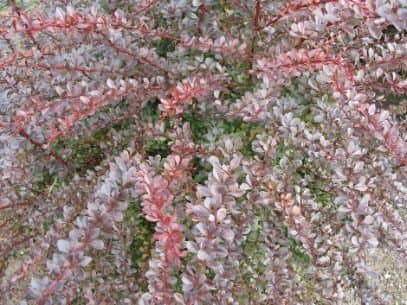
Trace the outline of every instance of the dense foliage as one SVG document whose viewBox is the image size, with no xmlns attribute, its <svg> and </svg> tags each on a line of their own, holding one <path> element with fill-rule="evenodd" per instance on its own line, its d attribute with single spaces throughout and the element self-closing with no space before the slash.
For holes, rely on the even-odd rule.
<svg viewBox="0 0 407 305">
<path fill-rule="evenodd" d="M 406 172 L 407 158 L 405 102 L 407 91 L 407 3 L 403 0 L 292 0 L 288 1 L 238 0 L 101 0 L 39 1 L 9 1 L 0 12 L 0 304 L 183 304 L 187 305 L 210 304 L 348 304 L 350 294 L 361 304 L 389 304 L 388 297 L 368 279 L 374 275 L 365 261 L 378 247 L 395 253 L 403 265 L 407 262 L 406 208 L 407 196 Z"/>
</svg>

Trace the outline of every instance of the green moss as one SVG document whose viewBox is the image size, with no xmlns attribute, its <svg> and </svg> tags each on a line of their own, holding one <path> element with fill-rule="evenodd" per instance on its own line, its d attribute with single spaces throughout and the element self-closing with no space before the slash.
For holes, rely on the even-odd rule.
<svg viewBox="0 0 407 305">
<path fill-rule="evenodd" d="M 80 174 L 85 174 L 87 170 L 91 170 L 103 160 L 104 156 L 99 146 L 97 143 L 89 142 L 81 142 L 74 146 L 75 151 L 72 157 L 75 164 L 76 171 Z"/>
<path fill-rule="evenodd" d="M 401 102 L 406 100 L 407 98 L 407 94 L 398 94 L 389 91 L 389 92 L 386 93 L 385 98 L 385 102 L 386 106 L 391 105 L 399 105 Z"/>
<path fill-rule="evenodd" d="M 232 61 L 228 61 L 225 66 L 228 74 L 231 78 L 233 82 L 233 86 L 229 86 L 227 92 L 221 92 L 221 99 L 225 100 L 229 100 L 233 102 L 242 97 L 245 93 L 249 91 L 253 91 L 256 87 L 254 82 L 250 75 L 249 71 L 251 67 L 249 61 L 238 61 L 240 62 Z"/>
<path fill-rule="evenodd" d="M 225 133 L 236 134 L 241 137 L 243 142 L 243 146 L 239 151 L 246 157 L 253 157 L 255 154 L 252 148 L 252 143 L 256 136 L 261 130 L 259 126 L 253 123 L 248 123 L 238 119 L 235 120 L 224 120 L 220 122 L 219 127 L 224 130 Z"/>
<path fill-rule="evenodd" d="M 330 206 L 333 202 L 334 198 L 333 194 L 332 194 L 324 189 L 324 181 L 320 180 L 315 180 L 311 182 L 308 186 L 312 194 L 315 195 L 315 201 L 325 207 Z"/>
<path fill-rule="evenodd" d="M 176 281 L 174 287 L 176 292 L 181 293 L 183 292 L 183 287 L 182 276 L 182 272 L 181 270 L 177 270 L 177 272 L 175 274 Z"/>
<path fill-rule="evenodd" d="M 133 123 L 134 118 L 128 118 L 126 119 L 121 121 L 117 123 L 112 125 L 113 126 L 111 127 L 117 131 L 127 130 L 130 129 L 130 128 Z"/>
<path fill-rule="evenodd" d="M 59 155 L 66 155 L 66 151 L 70 154 L 65 157 L 65 161 L 74 168 L 75 172 L 81 175 L 86 174 L 87 170 L 93 170 L 105 158 L 105 154 L 100 147 L 100 143 L 108 139 L 111 128 L 118 132 L 130 130 L 134 123 L 134 119 L 132 116 L 121 121 L 96 130 L 90 136 L 84 136 L 74 139 L 65 139 L 61 138 L 52 144 L 51 149 L 54 152 Z M 122 142 L 113 147 L 109 153 L 115 155 L 123 151 L 127 147 L 130 140 L 130 136 L 126 136 L 126 132 Z M 124 99 L 113 108 L 117 108 L 124 113 L 130 107 L 127 101 Z M 113 110 L 107 106 L 99 110 L 101 112 L 108 112 Z"/>
<path fill-rule="evenodd" d="M 406 120 L 407 122 L 407 110 L 406 112 L 398 114 L 396 114 L 396 116 L 397 120 L 405 122 Z"/>
<path fill-rule="evenodd" d="M 69 303 L 72 305 L 83 305 L 87 304 L 87 302 L 85 298 L 81 296 L 78 297 L 71 301 L 73 302 Z"/>
<path fill-rule="evenodd" d="M 209 123 L 209 118 L 205 119 L 199 114 L 195 112 L 186 112 L 188 113 L 184 113 L 182 118 L 184 122 L 188 122 L 190 126 L 192 140 L 195 142 L 201 142 L 204 138 L 204 136 L 208 133 Z"/>
<path fill-rule="evenodd" d="M 277 166 L 283 157 L 289 154 L 290 150 L 290 147 L 286 144 L 284 142 L 280 142 L 277 146 L 276 152 L 275 156 L 273 160 L 273 165 L 276 166 Z"/>
<path fill-rule="evenodd" d="M 55 174 L 51 174 L 47 169 L 43 168 L 41 171 L 41 180 L 40 180 L 35 183 L 35 187 L 37 191 L 42 192 L 52 185 L 56 178 L 55 179 Z"/>
<path fill-rule="evenodd" d="M 126 2 L 124 1 L 115 1 L 113 5 L 111 0 L 105 0 L 100 3 L 100 7 L 107 13 L 113 13 L 111 12 L 118 9 L 122 9 L 123 11 L 127 11 L 128 8 L 126 8 Z"/>
<path fill-rule="evenodd" d="M 246 235 L 242 245 L 243 253 L 246 259 L 240 261 L 241 278 L 247 288 L 248 287 L 247 293 L 242 293 L 239 297 L 241 304 L 247 304 L 243 302 L 248 298 L 250 299 L 251 295 L 264 292 L 265 286 L 264 287 L 265 281 L 254 281 L 253 277 L 263 278 L 267 268 L 265 261 L 264 240 L 262 235 L 263 225 L 262 218 L 258 217 L 252 223 L 250 232 Z M 261 208 L 259 211 L 264 212 Z"/>
<path fill-rule="evenodd" d="M 164 139 L 154 139 L 147 141 L 146 145 L 147 147 L 146 149 L 146 153 L 150 156 L 154 156 L 159 155 L 163 158 L 167 157 L 171 152 L 171 147 L 169 143 L 171 141 L 170 140 L 166 138 Z"/>
<path fill-rule="evenodd" d="M 295 265 L 303 269 L 304 269 L 310 266 L 312 261 L 311 262 L 311 257 L 307 254 L 304 248 L 301 243 L 292 237 L 288 232 L 288 228 L 284 226 L 284 235 L 285 235 L 288 242 L 287 246 L 290 251 L 292 255 L 292 260 Z"/>
<path fill-rule="evenodd" d="M 104 2 L 100 4 L 100 6 L 105 12 L 109 12 L 109 10 L 110 10 L 108 5 L 107 2 Z"/>
<path fill-rule="evenodd" d="M 305 123 L 308 128 L 315 128 L 319 127 L 320 124 L 319 123 L 315 121 L 315 117 L 313 113 L 312 112 L 312 106 L 310 102 L 308 101 L 306 102 L 305 102 L 301 113 L 299 117 Z"/>
<path fill-rule="evenodd" d="M 297 95 L 299 90 L 298 87 L 299 86 L 298 81 L 296 78 L 292 78 L 286 86 L 283 86 L 280 92 L 281 96 L 288 97 Z"/>
<path fill-rule="evenodd" d="M 41 224 L 41 232 L 42 234 L 46 234 L 51 227 L 55 222 L 55 220 L 51 218 L 46 218 Z"/>
<path fill-rule="evenodd" d="M 93 134 L 93 138 L 97 141 L 99 142 L 104 140 L 106 136 L 106 135 L 108 132 L 109 131 L 108 128 L 102 128 L 100 129 Z"/>
<path fill-rule="evenodd" d="M 212 169 L 211 163 L 203 161 L 201 158 L 195 156 L 192 160 L 191 162 L 193 166 L 193 170 L 192 179 L 196 182 L 200 184 L 204 184 L 207 179 L 209 173 Z"/>
<path fill-rule="evenodd" d="M 204 272 L 207 278 L 211 280 L 213 280 L 215 278 L 216 274 L 213 270 L 208 267 L 206 267 L 205 270 L 205 272 Z"/>
<path fill-rule="evenodd" d="M 325 184 L 324 180 L 318 177 L 318 170 L 315 165 L 305 160 L 303 166 L 297 169 L 297 173 L 301 179 L 309 180 L 307 186 L 310 191 L 315 197 L 315 201 L 323 207 L 330 207 L 333 203 L 334 198 L 333 194 L 326 190 Z"/>
<path fill-rule="evenodd" d="M 95 168 L 104 158 L 104 154 L 101 149 L 98 143 L 103 137 L 103 133 L 101 132 L 96 134 L 96 137 L 84 138 L 77 139 L 59 140 L 53 144 L 51 149 L 55 152 L 60 155 L 60 152 L 66 149 L 73 151 L 66 162 L 72 162 L 76 172 L 80 175 L 84 175 L 87 170 L 91 170 Z"/>
<path fill-rule="evenodd" d="M 29 0 L 16 0 L 15 3 L 20 9 L 25 10 L 31 10 L 35 8 L 37 6 L 38 2 L 39 1 Z M 8 11 L 9 7 L 10 6 L 9 1 L 0 1 L 0 14 L 5 13 Z"/>
<path fill-rule="evenodd" d="M 381 37 L 381 41 L 384 41 L 384 36 L 387 36 L 392 37 L 397 34 L 400 33 L 394 26 L 390 24 L 391 25 L 386 26 L 383 30 L 383 34 L 384 34 L 382 38 Z"/>
<path fill-rule="evenodd" d="M 251 157 L 255 154 L 252 149 L 252 143 L 256 136 L 261 130 L 259 126 L 253 123 L 247 123 L 239 119 L 232 120 L 215 118 L 216 117 L 205 117 L 201 114 L 195 111 L 190 111 L 192 112 L 184 113 L 182 118 L 184 122 L 188 122 L 191 129 L 192 140 L 197 143 L 202 143 L 209 131 L 214 128 L 223 131 L 223 134 L 235 134 L 241 137 L 244 145 L 240 151 L 244 156 Z"/>
<path fill-rule="evenodd" d="M 310 266 L 311 264 L 311 258 L 305 251 L 305 250 L 300 242 L 290 237 L 289 240 L 289 249 L 292 255 L 292 257 L 295 263 L 300 265 L 306 268 Z"/>
<path fill-rule="evenodd" d="M 155 230 L 155 224 L 146 220 L 142 212 L 140 201 L 131 197 L 130 202 L 125 214 L 124 224 L 134 229 L 135 234 L 133 235 L 129 250 L 132 266 L 137 270 L 138 284 L 146 288 L 147 284 L 143 276 L 148 266 L 148 262 L 151 257 L 151 252 L 154 247 L 154 241 L 153 237 Z"/>
<path fill-rule="evenodd" d="M 162 57 L 167 57 L 167 53 L 172 52 L 175 50 L 176 42 L 170 39 L 166 38 L 162 38 L 158 43 L 155 50 L 157 54 L 158 55 Z"/>
<path fill-rule="evenodd" d="M 256 265 L 258 270 L 260 273 L 265 271 L 264 268 L 265 267 L 262 263 L 264 260 L 264 252 L 262 249 L 263 245 L 263 241 L 261 238 L 261 233 L 263 229 L 261 221 L 257 219 L 253 222 L 252 227 L 249 233 L 247 234 L 243 244 L 242 245 L 243 251 L 245 255 L 251 258 L 250 262 L 246 262 L 248 263 Z"/>
<path fill-rule="evenodd" d="M 240 151 L 245 157 L 253 157 L 255 154 L 252 148 L 252 143 L 256 136 L 261 130 L 259 126 L 253 123 L 247 123 L 239 119 L 232 120 L 213 118 L 205 118 L 197 112 L 192 111 L 187 113 L 184 113 L 182 118 L 184 122 L 188 122 L 191 129 L 192 140 L 197 143 L 202 143 L 205 139 L 205 137 L 210 129 L 214 128 L 223 131 L 223 134 L 235 134 L 242 138 L 243 146 Z"/>
<path fill-rule="evenodd" d="M 155 122 L 159 119 L 160 115 L 159 106 L 160 102 L 158 98 L 150 100 L 149 100 L 142 110 L 143 115 L 148 121 Z"/>
<path fill-rule="evenodd" d="M 239 119 L 234 119 L 236 120 L 224 120 L 220 122 L 219 127 L 223 129 L 226 133 L 245 133 L 249 132 L 254 125 L 250 123 L 246 123 Z"/>
</svg>

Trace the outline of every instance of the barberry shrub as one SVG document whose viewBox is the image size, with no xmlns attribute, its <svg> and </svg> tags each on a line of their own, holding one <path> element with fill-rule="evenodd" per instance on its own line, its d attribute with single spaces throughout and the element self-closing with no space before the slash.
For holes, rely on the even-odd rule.
<svg viewBox="0 0 407 305">
<path fill-rule="evenodd" d="M 407 196 L 406 174 L 407 158 L 405 102 L 407 91 L 407 3 L 402 0 L 293 0 L 289 1 L 237 0 L 98 0 L 8 1 L 0 11 L 0 241 L 0 304 L 184 304 L 276 304 L 390 304 L 391 297 L 372 284 L 368 258 L 380 248 L 392 252 L 402 265 L 407 262 L 406 208 Z"/>
</svg>

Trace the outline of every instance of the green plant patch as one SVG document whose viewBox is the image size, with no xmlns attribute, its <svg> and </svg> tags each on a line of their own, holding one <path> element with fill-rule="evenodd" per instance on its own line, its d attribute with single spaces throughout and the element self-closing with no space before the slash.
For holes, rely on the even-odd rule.
<svg viewBox="0 0 407 305">
<path fill-rule="evenodd" d="M 310 191 L 315 197 L 315 201 L 323 207 L 328 207 L 332 205 L 334 199 L 334 195 L 328 191 L 325 187 L 325 182 L 322 178 L 318 177 L 318 171 L 313 164 L 305 160 L 302 166 L 297 169 L 296 173 L 301 179 L 305 179 L 308 181 L 307 186 Z"/>
<path fill-rule="evenodd" d="M 280 142 L 277 146 L 276 152 L 275 156 L 273 160 L 273 166 L 277 166 L 283 157 L 289 154 L 290 152 L 290 147 L 286 144 L 284 142 Z"/>
<path fill-rule="evenodd" d="M 205 136 L 208 132 L 209 126 L 209 119 L 204 119 L 201 115 L 196 112 L 188 112 L 183 114 L 182 119 L 184 122 L 188 122 L 190 126 L 192 140 L 195 142 L 200 142 L 203 140 Z"/>
<path fill-rule="evenodd" d="M 15 4 L 22 10 L 31 10 L 35 8 L 37 6 L 38 2 L 33 0 L 15 0 Z M 7 0 L 1 0 L 0 3 L 0 15 L 3 14 L 7 13 L 10 6 L 9 1 Z"/>
<path fill-rule="evenodd" d="M 134 119 L 132 118 L 127 118 L 117 123 L 112 125 L 112 128 L 116 130 L 117 131 L 127 130 L 130 129 L 133 123 Z"/>
<path fill-rule="evenodd" d="M 127 226 L 131 227 L 135 233 L 132 237 L 132 239 L 129 250 L 132 265 L 137 271 L 139 278 L 138 283 L 146 288 L 147 283 L 144 278 L 144 273 L 148 267 L 148 262 L 151 257 L 151 252 L 154 247 L 154 240 L 153 236 L 155 232 L 155 223 L 147 221 L 143 215 L 141 205 L 139 200 L 135 198 L 130 198 L 128 207 L 125 214 L 124 223 Z"/>
<path fill-rule="evenodd" d="M 324 187 L 324 181 L 320 180 L 313 180 L 308 186 L 312 194 L 315 195 L 315 201 L 325 207 L 326 207 L 332 204 L 334 200 L 334 196 L 330 192 L 325 190 Z"/>
<path fill-rule="evenodd" d="M 144 107 L 142 108 L 142 112 L 144 117 L 147 118 L 148 121 L 155 122 L 159 119 L 160 115 L 159 104 L 160 104 L 160 100 L 157 98 L 156 98 L 148 101 Z"/>
<path fill-rule="evenodd" d="M 167 57 L 167 53 L 175 51 L 176 43 L 175 41 L 168 38 L 161 38 L 156 47 L 155 50 L 158 56 L 166 58 Z"/>
<path fill-rule="evenodd" d="M 299 118 L 305 123 L 308 128 L 317 128 L 321 125 L 315 120 L 315 117 L 313 113 L 312 112 L 312 106 L 311 102 L 307 101 L 304 105 L 300 115 Z"/>
<path fill-rule="evenodd" d="M 289 248 L 291 252 L 293 260 L 298 264 L 302 265 L 304 267 L 309 267 L 311 264 L 311 257 L 306 253 L 304 248 L 303 247 L 300 242 L 297 241 L 293 238 L 289 238 L 289 242 L 290 246 Z"/>
<path fill-rule="evenodd" d="M 76 172 L 80 175 L 84 175 L 87 170 L 92 170 L 103 160 L 105 156 L 100 147 L 97 140 L 101 138 L 103 134 L 99 133 L 96 138 L 91 137 L 87 139 L 81 138 L 76 140 L 70 139 L 63 141 L 64 140 L 59 140 L 53 144 L 52 149 L 55 152 L 59 154 L 63 150 L 68 149 L 72 152 L 66 161 L 73 164 Z"/>
<path fill-rule="evenodd" d="M 97 141 L 99 142 L 104 140 L 109 130 L 106 126 L 105 128 L 102 128 L 97 131 L 93 134 L 93 138 Z"/>
<path fill-rule="evenodd" d="M 222 100 L 228 100 L 234 102 L 243 96 L 246 92 L 250 91 L 254 91 L 256 89 L 256 85 L 253 80 L 251 76 L 248 72 L 251 68 L 251 64 L 247 61 L 243 61 L 237 62 L 233 61 L 229 61 L 226 65 L 226 70 L 232 81 L 232 84 L 228 87 L 226 92 L 221 92 L 220 96 Z"/>
<path fill-rule="evenodd" d="M 104 155 L 100 148 L 98 144 L 90 142 L 86 143 L 87 142 L 82 142 L 72 147 L 75 149 L 72 159 L 74 162 L 76 170 L 79 174 L 85 174 L 87 170 L 91 170 L 95 168 L 103 159 Z"/>
<path fill-rule="evenodd" d="M 76 297 L 73 301 L 72 299 L 71 305 L 86 305 L 87 303 L 86 299 L 84 297 L 80 296 L 78 297 Z"/>
<path fill-rule="evenodd" d="M 287 226 L 284 226 L 284 228 L 283 232 L 288 242 L 286 245 L 282 245 L 282 246 L 287 247 L 290 251 L 292 255 L 292 260 L 294 264 L 304 269 L 310 266 L 312 262 L 312 261 L 311 257 L 307 254 L 301 242 L 290 236 Z"/>
<path fill-rule="evenodd" d="M 241 137 L 243 142 L 243 146 L 239 151 L 246 157 L 253 157 L 255 154 L 252 148 L 252 143 L 255 138 L 257 134 L 261 132 L 261 128 L 257 124 L 244 122 L 245 121 L 238 119 L 232 120 L 228 120 L 224 119 L 219 125 L 219 128 L 223 129 L 225 133 L 236 134 Z"/>
<path fill-rule="evenodd" d="M 196 156 L 191 161 L 193 168 L 193 172 L 192 177 L 193 181 L 194 181 L 199 184 L 204 184 L 207 179 L 208 175 L 212 170 L 212 167 L 210 163 L 202 160 L 202 159 Z"/>
<path fill-rule="evenodd" d="M 205 270 L 205 272 L 204 272 L 207 278 L 211 280 L 213 280 L 215 278 L 216 274 L 210 267 L 206 267 Z"/>
<path fill-rule="evenodd" d="M 152 139 L 146 142 L 146 151 L 147 155 L 152 156 L 160 155 L 162 159 L 163 158 L 167 157 L 171 152 L 170 140 L 167 138 L 163 139 Z"/>
<path fill-rule="evenodd" d="M 242 303 L 240 304 L 246 304 L 245 301 L 255 294 L 263 293 L 265 288 L 264 281 L 258 281 L 253 279 L 254 277 L 263 278 L 267 268 L 265 261 L 264 241 L 262 237 L 262 232 L 263 228 L 261 218 L 256 218 L 252 223 L 250 232 L 246 235 L 242 244 L 242 248 L 245 259 L 241 260 L 240 265 L 240 269 L 245 271 L 241 274 L 241 278 L 245 284 L 249 288 L 248 292 L 239 296 Z"/>
<path fill-rule="evenodd" d="M 264 254 L 266 253 L 262 250 L 263 242 L 260 237 L 263 229 L 260 222 L 257 219 L 252 225 L 252 229 L 247 235 L 242 246 L 244 254 L 249 257 L 249 261 L 244 262 L 250 265 L 257 270 L 258 274 L 260 274 L 265 271 L 265 267 L 263 263 L 261 263 L 265 260 Z"/>
<path fill-rule="evenodd" d="M 49 187 L 51 186 L 54 181 L 56 177 L 56 175 L 51 173 L 47 170 L 44 167 L 41 171 L 41 180 L 37 181 L 35 184 L 36 190 L 40 191 L 38 192 L 42 192 L 44 191 Z"/>
</svg>

